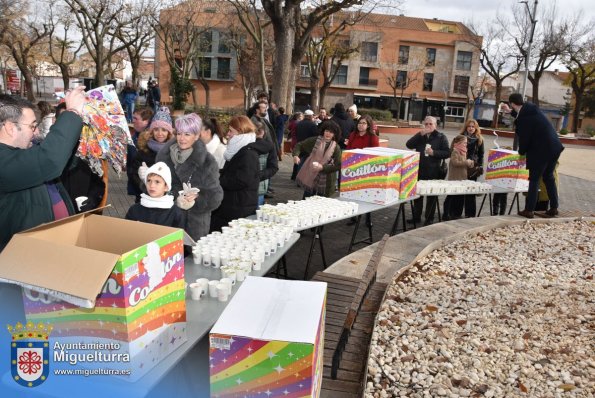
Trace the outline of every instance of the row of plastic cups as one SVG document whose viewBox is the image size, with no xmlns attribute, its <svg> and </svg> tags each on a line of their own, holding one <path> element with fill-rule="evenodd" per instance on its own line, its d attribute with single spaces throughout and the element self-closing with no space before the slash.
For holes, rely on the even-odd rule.
<svg viewBox="0 0 595 398">
<path fill-rule="evenodd" d="M 222 248 L 214 248 L 210 249 L 206 248 L 193 248 L 192 253 L 194 264 L 201 264 L 208 267 L 219 268 L 222 266 L 237 265 L 236 263 L 241 261 L 248 262 L 254 270 L 260 270 L 264 261 L 266 256 L 272 252 L 276 251 L 276 242 L 271 242 L 268 246 L 264 247 L 260 246 L 247 250 L 240 251 L 236 249 L 230 250 Z"/>
<path fill-rule="evenodd" d="M 206 278 L 201 278 L 188 285 L 190 291 L 192 300 L 199 300 L 203 297 L 207 297 L 207 293 L 211 298 L 216 298 L 220 301 L 224 302 L 228 300 L 231 294 L 233 285 L 236 283 L 229 278 L 223 278 L 219 280 L 209 280 Z"/>
</svg>

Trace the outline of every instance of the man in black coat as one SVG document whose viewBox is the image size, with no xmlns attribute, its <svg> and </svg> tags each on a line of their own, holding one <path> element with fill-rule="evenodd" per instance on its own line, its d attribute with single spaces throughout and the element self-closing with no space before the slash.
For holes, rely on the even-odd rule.
<svg viewBox="0 0 595 398">
<path fill-rule="evenodd" d="M 304 119 L 297 124 L 296 131 L 297 143 L 303 141 L 308 138 L 318 136 L 318 129 L 317 124 L 313 121 L 314 113 L 312 110 L 306 110 L 304 113 Z"/>
<path fill-rule="evenodd" d="M 509 98 L 510 105 L 517 114 L 516 123 L 516 132 L 519 144 L 519 154 L 526 155 L 527 167 L 529 171 L 529 188 L 524 210 L 519 212 L 522 217 L 533 218 L 538 196 L 539 178 L 543 179 L 549 199 L 549 208 L 546 212 L 546 216 L 555 217 L 558 213 L 558 194 L 554 176 L 554 170 L 560 155 L 564 148 L 561 143 L 558 136 L 551 123 L 535 104 L 523 101 L 523 96 L 518 93 L 512 93 Z"/>
<path fill-rule="evenodd" d="M 339 125 L 342 133 L 341 137 L 337 137 L 337 140 L 342 150 L 346 148 L 345 139 L 347 139 L 350 133 L 355 130 L 355 124 L 353 120 L 350 115 L 346 112 L 343 103 L 336 103 L 334 109 L 333 115 L 331 119 L 333 121 Z"/>
<path fill-rule="evenodd" d="M 424 120 L 424 129 L 416 134 L 406 142 L 407 148 L 420 152 L 420 159 L 418 175 L 418 180 L 445 179 L 441 174 L 440 167 L 442 161 L 450 157 L 450 150 L 448 140 L 444 134 L 436 130 L 437 124 L 436 118 L 428 115 Z M 428 196 L 425 211 L 426 224 L 432 223 L 434 216 L 437 198 L 436 196 Z M 414 212 L 412 220 L 408 220 L 409 223 L 417 223 L 421 221 L 421 217 L 423 206 L 423 196 L 420 197 L 414 201 Z"/>
</svg>

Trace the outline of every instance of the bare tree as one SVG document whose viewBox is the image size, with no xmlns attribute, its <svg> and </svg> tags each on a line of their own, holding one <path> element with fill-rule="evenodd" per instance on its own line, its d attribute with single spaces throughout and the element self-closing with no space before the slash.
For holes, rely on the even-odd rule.
<svg viewBox="0 0 595 398">
<path fill-rule="evenodd" d="M 227 11 L 217 2 L 183 2 L 161 11 L 157 20 L 153 20 L 157 41 L 156 46 L 163 51 L 170 70 L 171 78 L 170 92 L 174 98 L 174 103 L 179 105 L 184 102 L 187 94 L 192 93 L 194 105 L 198 103 L 197 88 L 189 80 L 193 71 L 204 69 L 206 60 L 200 60 L 208 50 L 208 46 L 212 45 L 211 35 L 213 27 L 219 25 L 222 20 L 227 17 Z M 207 92 L 209 87 L 204 74 L 198 73 L 196 77 Z"/>
<path fill-rule="evenodd" d="M 550 6 L 541 9 L 540 15 L 536 17 L 539 22 L 536 26 L 532 48 L 531 58 L 528 64 L 532 67 L 531 71 L 526 71 L 528 79 L 532 84 L 532 102 L 539 106 L 539 82 L 545 71 L 549 68 L 564 54 L 568 40 L 568 34 L 572 31 L 571 27 L 576 24 L 576 20 L 562 19 L 554 1 Z M 517 4 L 513 6 L 513 23 L 507 20 L 500 19 L 499 23 L 509 34 L 515 42 L 517 48 L 524 60 L 528 55 L 528 44 L 531 40 L 532 28 L 532 21 L 525 11 L 524 5 Z"/>
<path fill-rule="evenodd" d="M 79 28 L 82 34 L 82 39 L 89 54 L 95 65 L 95 84 L 99 86 L 104 84 L 106 72 L 110 71 L 109 64 L 115 54 L 126 49 L 125 45 L 117 40 L 115 35 L 117 30 L 124 26 L 138 23 L 139 17 L 132 14 L 131 5 L 124 0 L 64 0 L 75 17 Z"/>
<path fill-rule="evenodd" d="M 486 21 L 483 35 L 479 32 L 477 28 L 471 24 L 470 29 L 473 34 L 464 39 L 480 51 L 480 65 L 489 76 L 494 80 L 495 86 L 495 98 L 497 107 L 501 99 L 502 85 L 504 80 L 518 72 L 523 62 L 523 57 L 518 51 L 515 44 L 506 31 L 498 21 Z M 494 112 L 492 125 L 497 127 L 498 116 L 498 112 Z"/>
<path fill-rule="evenodd" d="M 592 33 L 585 41 L 576 42 L 570 48 L 564 61 L 571 74 L 570 82 L 574 95 L 574 106 L 572 132 L 578 133 L 578 127 L 580 114 L 583 109 L 583 98 L 585 94 L 590 88 L 595 86 L 595 37 Z"/>
<path fill-rule="evenodd" d="M 1 0 L 0 5 L 0 44 L 8 48 L 17 66 L 21 72 L 24 80 L 24 84 L 27 94 L 27 98 L 31 101 L 35 101 L 35 94 L 33 90 L 33 82 L 34 78 L 33 71 L 35 63 L 33 59 L 36 49 L 43 45 L 49 34 L 47 26 L 38 24 L 34 15 L 30 16 L 29 7 L 30 5 L 28 1 L 24 0 L 19 1 Z"/>
<path fill-rule="evenodd" d="M 260 73 L 260 68 L 258 64 L 255 60 L 259 57 L 259 50 L 252 42 L 247 40 L 242 30 L 230 28 L 228 35 L 228 44 L 236 54 L 237 70 L 241 80 L 240 85 L 242 89 L 244 98 L 243 103 L 245 111 L 249 109 L 251 105 L 251 101 L 257 88 L 261 84 Z"/>
<path fill-rule="evenodd" d="M 237 16 L 246 33 L 251 37 L 255 44 L 256 52 L 259 67 L 258 71 L 261 83 L 262 91 L 268 93 L 269 87 L 266 72 L 266 63 L 267 55 L 265 51 L 265 44 L 266 36 L 265 31 L 266 27 L 270 25 L 270 21 L 267 16 L 258 6 L 257 0 L 226 0 L 234 6 Z"/>
<path fill-rule="evenodd" d="M 139 83 L 139 68 L 143 54 L 147 51 L 155 37 L 155 33 L 152 23 L 156 18 L 158 12 L 156 0 L 142 0 L 131 5 L 132 19 L 136 21 L 135 23 L 128 23 L 121 15 L 116 17 L 119 21 L 115 32 L 115 36 L 125 47 L 126 52 L 131 65 L 133 85 L 138 87 Z"/>
<path fill-rule="evenodd" d="M 273 66 L 273 89 L 272 101 L 285 108 L 289 114 L 292 110 L 291 102 L 295 86 L 296 72 L 299 68 L 306 51 L 308 40 L 314 29 L 319 26 L 325 18 L 337 12 L 355 6 L 360 6 L 367 0 L 333 0 L 321 2 L 310 2 L 311 7 L 302 10 L 301 6 L 306 3 L 305 0 L 287 0 L 283 1 L 273 0 L 262 0 L 263 8 L 271 20 L 273 29 L 276 48 Z"/>
<path fill-rule="evenodd" d="M 68 89 L 70 85 L 70 66 L 74 64 L 78 53 L 84 44 L 82 41 L 79 41 L 78 46 L 72 37 L 72 29 L 76 27 L 74 23 L 74 17 L 63 8 L 55 5 L 50 5 L 47 23 L 49 30 L 49 54 L 52 60 L 59 68 L 62 76 L 64 90 Z"/>
<path fill-rule="evenodd" d="M 406 90 L 420 80 L 420 77 L 423 78 L 423 73 L 427 63 L 425 52 L 425 49 L 413 48 L 414 52 L 405 59 L 399 59 L 398 62 L 393 63 L 394 67 L 386 72 L 385 72 L 386 81 L 393 91 L 393 98 L 396 104 L 397 114 L 396 120 L 400 120 L 401 104 L 405 90 Z"/>
<path fill-rule="evenodd" d="M 305 52 L 308 68 L 311 93 L 311 106 L 316 112 L 323 103 L 326 91 L 332 82 L 342 64 L 346 60 L 354 53 L 359 52 L 359 46 L 351 47 L 349 43 L 349 37 L 342 36 L 348 26 L 352 26 L 363 19 L 367 13 L 360 12 L 351 14 L 347 13 L 331 15 L 322 20 L 320 27 L 310 37 L 307 42 L 307 47 Z M 321 80 L 321 76 L 324 89 L 320 88 Z"/>
</svg>

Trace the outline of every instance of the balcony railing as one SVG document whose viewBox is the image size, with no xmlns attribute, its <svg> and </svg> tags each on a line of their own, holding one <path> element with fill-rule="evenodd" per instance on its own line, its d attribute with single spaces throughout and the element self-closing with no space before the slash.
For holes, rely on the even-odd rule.
<svg viewBox="0 0 595 398">
<path fill-rule="evenodd" d="M 372 62 L 377 62 L 378 60 L 377 54 L 367 54 L 363 53 L 361 54 L 360 55 L 360 59 L 361 61 Z"/>
<path fill-rule="evenodd" d="M 361 78 L 359 80 L 359 85 L 362 86 L 371 86 L 375 87 L 378 85 L 378 81 L 377 79 Z"/>
</svg>

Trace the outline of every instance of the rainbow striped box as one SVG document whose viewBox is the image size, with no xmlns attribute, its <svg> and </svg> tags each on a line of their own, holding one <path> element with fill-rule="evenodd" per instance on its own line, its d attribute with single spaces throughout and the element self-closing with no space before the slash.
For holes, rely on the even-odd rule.
<svg viewBox="0 0 595 398">
<path fill-rule="evenodd" d="M 288 281 L 269 278 L 247 277 L 210 332 L 210 396 L 221 398 L 244 397 L 319 397 L 322 380 L 324 344 L 325 307 L 327 284 L 322 282 Z"/>
<path fill-rule="evenodd" d="M 515 151 L 503 149 L 489 149 L 485 181 L 496 187 L 511 189 L 519 191 L 528 190 L 528 184 L 529 172 L 526 168 L 526 160 L 525 156 L 520 155 Z"/>
<path fill-rule="evenodd" d="M 62 344 L 103 344 L 118 347 L 105 352 L 126 354 L 129 360 L 121 363 L 81 363 L 84 368 L 105 367 L 116 369 L 129 369 L 131 373 L 125 377 L 132 382 L 147 372 L 163 358 L 187 340 L 186 327 L 183 238 L 183 230 L 85 213 L 49 224 L 16 235 L 9 244 L 8 258 L 23 251 L 28 244 L 34 244 L 43 257 L 36 263 L 19 262 L 20 275 L 7 276 L 4 272 L 0 278 L 22 285 L 25 314 L 28 321 L 49 323 L 53 325 L 52 342 Z M 67 353 L 85 355 L 97 351 L 72 348 Z"/>
<path fill-rule="evenodd" d="M 341 178 L 341 188 L 340 197 L 379 204 L 387 204 L 414 196 L 416 192 L 416 188 L 419 163 L 419 152 L 407 151 L 390 148 L 369 148 L 346 151 L 342 153 Z"/>
</svg>

